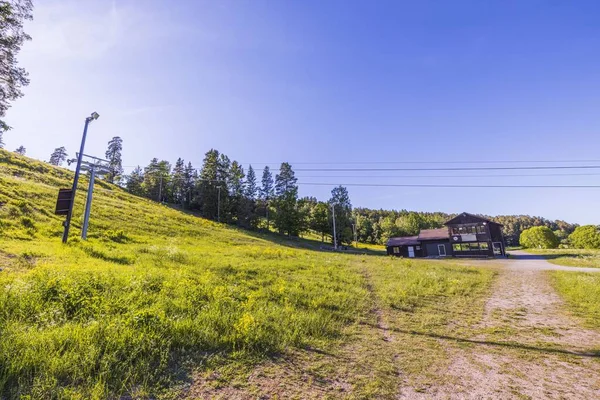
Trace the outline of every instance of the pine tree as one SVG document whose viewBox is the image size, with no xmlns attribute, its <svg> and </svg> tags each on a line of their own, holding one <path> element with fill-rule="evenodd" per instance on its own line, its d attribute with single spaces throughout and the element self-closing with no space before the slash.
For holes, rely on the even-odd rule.
<svg viewBox="0 0 600 400">
<path fill-rule="evenodd" d="M 18 147 L 15 151 L 15 153 L 22 155 L 25 155 L 26 153 L 26 148 L 22 145 Z"/>
<path fill-rule="evenodd" d="M 219 158 L 220 154 L 217 150 L 211 149 L 205 155 L 198 182 L 198 192 L 199 196 L 198 203 L 202 216 L 209 219 L 216 220 L 219 213 L 218 206 L 218 194 L 220 183 L 218 180 L 219 175 Z"/>
<path fill-rule="evenodd" d="M 62 164 L 66 159 L 68 155 L 65 147 L 64 146 L 62 147 L 56 148 L 51 155 L 49 161 L 50 164 L 58 166 L 62 165 Z"/>
<path fill-rule="evenodd" d="M 197 172 L 189 161 L 184 170 L 184 187 L 185 203 L 188 208 L 191 208 L 194 196 L 194 188 L 196 184 L 198 177 Z"/>
<path fill-rule="evenodd" d="M 184 204 L 185 200 L 185 164 L 183 158 L 178 158 L 174 167 L 172 175 L 172 185 L 173 201 L 178 204 Z"/>
<path fill-rule="evenodd" d="M 284 162 L 281 165 L 279 172 L 276 176 L 275 181 L 275 204 L 276 212 L 274 222 L 275 226 L 281 234 L 285 233 L 289 236 L 297 236 L 300 230 L 300 215 L 297 207 L 298 191 L 297 180 L 293 171 L 289 163 Z"/>
<path fill-rule="evenodd" d="M 123 173 L 122 160 L 122 139 L 118 136 L 112 138 L 108 143 L 108 148 L 105 154 L 106 159 L 109 161 L 109 172 L 106 176 L 106 180 L 111 183 L 119 183 L 119 182 Z"/>
<path fill-rule="evenodd" d="M 352 208 L 347 187 L 339 186 L 332 190 L 331 194 L 332 196 L 329 202 L 330 207 L 333 207 L 335 214 L 336 238 L 338 244 L 348 243 L 352 243 Z"/>
<path fill-rule="evenodd" d="M 272 174 L 269 167 L 266 165 L 263 171 L 261 183 L 263 184 L 259 190 L 259 204 L 258 211 L 260 215 L 264 215 L 266 220 L 266 228 L 269 232 L 270 224 L 270 209 L 271 205 L 270 203 L 274 197 L 274 183 Z"/>
<path fill-rule="evenodd" d="M 32 38 L 23 31 L 24 21 L 33 19 L 32 12 L 33 6 L 31 0 L 5 0 L 0 2 L 0 44 L 0 51 L 2 62 L 0 68 L 0 94 L 0 118 L 4 118 L 11 102 L 21 97 L 23 94 L 21 89 L 29 84 L 28 74 L 24 69 L 18 66 L 17 60 L 17 56 L 24 42 Z M 0 120 L 0 133 L 8 130 L 11 128 L 2 120 Z"/>
<path fill-rule="evenodd" d="M 132 194 L 140 196 L 144 195 L 143 185 L 144 179 L 144 174 L 140 166 L 137 166 L 127 178 L 126 187 L 127 191 Z"/>
<path fill-rule="evenodd" d="M 169 162 L 163 160 L 159 162 L 157 158 L 153 158 L 148 166 L 144 170 L 144 179 L 143 186 L 144 192 L 149 198 L 159 202 L 168 201 L 170 198 L 170 171 L 171 167 Z"/>
<path fill-rule="evenodd" d="M 238 226 L 247 226 L 247 220 L 245 202 L 244 171 L 241 165 L 235 160 L 231 165 L 228 180 L 228 185 L 230 192 L 230 196 L 229 211 L 233 217 L 234 215 Z"/>
<path fill-rule="evenodd" d="M 269 199 L 273 198 L 274 194 L 274 183 L 272 174 L 269 167 L 265 166 L 262 177 L 262 186 L 259 191 L 259 195 L 260 199 L 268 201 Z"/>
<path fill-rule="evenodd" d="M 246 177 L 246 186 L 245 195 L 248 199 L 253 201 L 256 200 L 257 192 L 258 194 L 258 189 L 255 172 L 252 166 L 250 164 Z"/>
<path fill-rule="evenodd" d="M 309 228 L 320 234 L 323 243 L 325 235 L 332 234 L 332 227 L 329 221 L 329 207 L 327 203 L 323 202 L 318 202 L 311 211 L 311 215 L 309 224 Z"/>
</svg>

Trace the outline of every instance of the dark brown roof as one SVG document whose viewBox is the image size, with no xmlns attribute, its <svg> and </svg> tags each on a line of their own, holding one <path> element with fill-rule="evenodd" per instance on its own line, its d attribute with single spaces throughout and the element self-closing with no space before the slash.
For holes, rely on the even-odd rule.
<svg viewBox="0 0 600 400">
<path fill-rule="evenodd" d="M 398 237 L 390 238 L 387 243 L 387 246 L 406 246 L 419 245 L 420 243 L 418 240 L 418 236 L 412 236 L 408 237 Z"/>
<path fill-rule="evenodd" d="M 461 217 L 462 216 L 468 216 L 486 222 L 494 224 L 501 226 L 504 226 L 501 224 L 493 221 L 487 218 L 480 216 L 464 212 L 460 214 L 459 214 L 453 218 L 445 222 L 444 225 L 448 225 L 452 223 L 453 223 L 453 221 Z"/>
<path fill-rule="evenodd" d="M 426 240 L 432 240 L 449 239 L 449 235 L 448 228 L 440 228 L 438 229 L 431 229 L 421 230 L 417 239 L 421 241 Z"/>
</svg>

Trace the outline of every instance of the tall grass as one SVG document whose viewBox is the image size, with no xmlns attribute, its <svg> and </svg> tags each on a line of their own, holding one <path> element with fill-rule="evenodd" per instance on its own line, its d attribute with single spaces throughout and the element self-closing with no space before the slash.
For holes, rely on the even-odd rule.
<svg viewBox="0 0 600 400">
<path fill-rule="evenodd" d="M 60 398 L 155 397 L 181 380 L 193 369 L 212 363 L 249 362 L 271 355 L 285 353 L 287 349 L 324 348 L 347 339 L 344 329 L 369 317 L 372 290 L 363 270 L 371 270 L 383 300 L 393 307 L 418 308 L 423 300 L 442 296 L 468 298 L 488 278 L 471 270 L 375 257 L 323 253 L 284 246 L 270 237 L 253 236 L 130 195 L 111 185 L 100 183 L 94 199 L 88 242 L 77 239 L 84 200 L 83 191 L 78 194 L 70 245 L 61 245 L 62 219 L 52 214 L 58 187 L 68 187 L 71 172 L 0 150 L 0 337 L 0 398 Z"/>
</svg>

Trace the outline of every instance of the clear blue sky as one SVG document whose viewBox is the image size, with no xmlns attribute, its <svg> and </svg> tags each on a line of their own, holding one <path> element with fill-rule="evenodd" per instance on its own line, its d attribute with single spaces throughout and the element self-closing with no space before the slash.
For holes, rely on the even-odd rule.
<svg viewBox="0 0 600 400">
<path fill-rule="evenodd" d="M 9 150 L 23 144 L 31 157 L 46 159 L 55 147 L 66 146 L 71 155 L 77 150 L 84 118 L 95 110 L 102 116 L 90 128 L 87 154 L 103 155 L 108 139 L 117 135 L 124 139 L 124 165 L 146 165 L 153 156 L 174 162 L 178 156 L 199 166 L 205 152 L 212 147 L 245 164 L 251 163 L 259 171 L 267 163 L 290 161 L 295 169 L 307 162 L 441 161 L 600 159 L 600 26 L 598 1 L 292 1 L 66 1 L 38 0 L 28 32 L 34 37 L 21 51 L 21 64 L 30 71 L 31 85 L 9 111 L 7 120 L 15 129 L 4 136 Z M 366 207 L 495 214 L 530 214 L 582 223 L 600 224 L 600 189 L 450 189 L 349 187 L 353 205 Z M 600 184 L 600 176 L 461 178 L 300 178 L 300 182 L 340 182 L 483 184 Z M 301 186 L 301 194 L 327 199 L 331 188 Z M 316 174 L 297 172 L 298 177 Z"/>
</svg>

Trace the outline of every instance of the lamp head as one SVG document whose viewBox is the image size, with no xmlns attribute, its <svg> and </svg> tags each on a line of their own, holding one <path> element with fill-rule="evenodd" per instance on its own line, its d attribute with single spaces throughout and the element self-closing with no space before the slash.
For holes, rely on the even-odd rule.
<svg viewBox="0 0 600 400">
<path fill-rule="evenodd" d="M 99 114 L 97 112 L 93 112 L 91 115 L 91 119 L 96 120 L 99 118 Z"/>
</svg>

